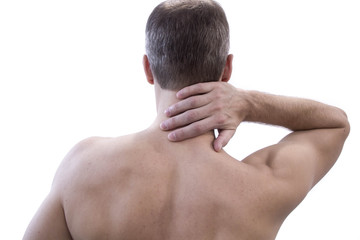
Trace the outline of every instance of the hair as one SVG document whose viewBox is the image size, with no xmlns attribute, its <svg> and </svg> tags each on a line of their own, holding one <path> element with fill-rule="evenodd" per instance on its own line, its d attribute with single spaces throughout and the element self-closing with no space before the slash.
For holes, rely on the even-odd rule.
<svg viewBox="0 0 360 240">
<path fill-rule="evenodd" d="M 212 0 L 169 0 L 158 5 L 149 16 L 146 27 L 146 53 L 148 57 L 152 74 L 162 89 L 173 90 L 178 90 L 182 88 L 193 84 L 202 82 L 219 81 L 224 69 L 229 50 L 229 27 L 224 10 L 218 3 Z"/>
</svg>

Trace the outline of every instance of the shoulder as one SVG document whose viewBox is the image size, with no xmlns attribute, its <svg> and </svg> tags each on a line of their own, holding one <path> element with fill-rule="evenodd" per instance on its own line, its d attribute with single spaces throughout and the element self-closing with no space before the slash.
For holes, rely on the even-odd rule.
<svg viewBox="0 0 360 240">
<path fill-rule="evenodd" d="M 274 183 L 273 187 L 275 195 L 274 199 L 280 203 L 279 206 L 288 204 L 290 211 L 299 204 L 313 187 L 331 168 L 339 156 L 343 142 L 341 134 L 342 129 L 320 129 L 313 130 L 293 132 L 288 135 L 278 143 L 257 151 L 242 161 L 257 170 L 268 171 L 269 182 Z"/>
<path fill-rule="evenodd" d="M 74 171 L 86 164 L 86 163 L 91 161 L 97 156 L 95 156 L 102 144 L 102 142 L 106 139 L 98 137 L 91 137 L 81 141 L 74 145 L 66 155 L 62 161 L 55 175 L 53 185 L 58 185 L 64 183 Z"/>
<path fill-rule="evenodd" d="M 83 140 L 82 140 L 73 146 L 65 157 L 63 161 L 64 164 L 64 162 L 75 161 L 80 159 L 87 155 L 89 156 L 89 154 L 94 152 L 98 150 L 104 142 L 108 142 L 110 138 L 96 137 L 90 137 Z"/>
<path fill-rule="evenodd" d="M 63 167 L 67 168 L 78 164 L 82 164 L 86 162 L 91 161 L 104 151 L 107 145 L 111 142 L 111 138 L 94 137 L 90 137 L 85 139 L 74 145 L 70 151 L 68 153 L 63 160 L 61 165 L 60 168 Z"/>
<path fill-rule="evenodd" d="M 120 162 L 127 158 L 123 156 L 131 145 L 128 141 L 132 138 L 128 136 L 124 136 L 122 137 L 114 138 L 92 137 L 83 140 L 78 143 L 70 150 L 61 163 L 54 178 L 53 187 L 59 188 L 64 191 L 70 187 L 80 187 L 96 182 L 111 171 Z"/>
<path fill-rule="evenodd" d="M 312 187 L 313 177 L 312 172 L 309 168 L 307 162 L 311 161 L 313 157 L 311 152 L 306 145 L 297 143 L 286 143 L 280 142 L 280 143 L 269 146 L 258 151 L 245 158 L 242 162 L 248 165 L 250 169 L 252 169 L 253 174 L 258 176 L 264 184 L 263 187 L 269 190 L 263 192 L 269 194 L 272 204 L 279 214 L 280 213 L 289 214 L 306 196 Z"/>
<path fill-rule="evenodd" d="M 131 134 L 127 136 L 123 136 L 114 138 L 106 137 L 90 137 L 83 140 L 76 144 L 69 152 L 65 157 L 62 163 L 66 165 L 78 164 L 82 164 L 86 162 L 97 160 L 97 162 L 101 162 L 101 159 L 104 159 L 113 153 L 118 152 L 125 150 L 131 146 L 131 138 L 132 140 Z"/>
</svg>

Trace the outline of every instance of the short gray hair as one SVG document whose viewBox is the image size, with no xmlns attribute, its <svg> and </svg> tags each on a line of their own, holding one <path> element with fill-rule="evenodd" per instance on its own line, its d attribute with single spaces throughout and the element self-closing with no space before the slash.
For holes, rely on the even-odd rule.
<svg viewBox="0 0 360 240">
<path fill-rule="evenodd" d="M 146 27 L 146 52 L 150 63 L 150 67 L 155 78 L 162 89 L 177 90 L 196 83 L 214 81 L 219 80 L 225 66 L 229 50 L 229 27 L 224 10 L 218 3 L 212 0 L 170 0 L 162 3 L 157 6 L 150 15 Z"/>
</svg>

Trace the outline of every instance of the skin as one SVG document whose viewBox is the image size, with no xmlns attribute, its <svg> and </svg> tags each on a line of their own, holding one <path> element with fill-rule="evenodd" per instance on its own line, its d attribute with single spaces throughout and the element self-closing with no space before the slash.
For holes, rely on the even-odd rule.
<svg viewBox="0 0 360 240">
<path fill-rule="evenodd" d="M 237 89 L 227 83 L 231 76 L 232 58 L 230 54 L 220 82 L 193 85 L 177 93 L 161 89 L 152 75 L 146 55 L 144 59 L 144 67 L 148 82 L 155 85 L 158 116 L 149 128 L 136 134 L 114 138 L 89 138 L 76 145 L 63 160 L 54 179 L 52 189 L 31 222 L 23 239 L 27 240 L 70 239 L 78 240 L 105 239 L 210 239 L 265 240 L 274 239 L 281 225 L 290 212 L 301 202 L 309 191 L 329 170 L 337 160 L 349 131 L 349 124 L 343 110 L 310 100 L 278 96 Z M 237 127 L 243 121 L 261 122 L 286 127 L 294 131 L 279 142 L 256 152 L 240 161 L 230 156 L 222 149 L 233 135 Z M 215 139 L 212 129 L 220 129 L 220 136 Z"/>
</svg>

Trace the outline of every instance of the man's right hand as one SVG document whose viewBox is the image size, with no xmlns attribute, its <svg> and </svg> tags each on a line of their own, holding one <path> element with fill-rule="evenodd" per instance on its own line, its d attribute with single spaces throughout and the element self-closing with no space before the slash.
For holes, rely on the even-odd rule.
<svg viewBox="0 0 360 240">
<path fill-rule="evenodd" d="M 215 151 L 220 151 L 229 141 L 235 133 L 236 129 L 245 118 L 248 112 L 248 104 L 244 96 L 246 92 L 236 88 L 229 84 L 224 82 L 209 82 L 196 84 L 185 88 L 179 91 L 176 95 L 181 101 L 169 107 L 165 113 L 169 118 L 161 124 L 161 130 L 172 131 L 168 136 L 170 141 L 179 141 L 198 136 L 214 129 L 218 129 L 219 133 L 218 137 L 214 142 L 214 147 Z"/>
</svg>

